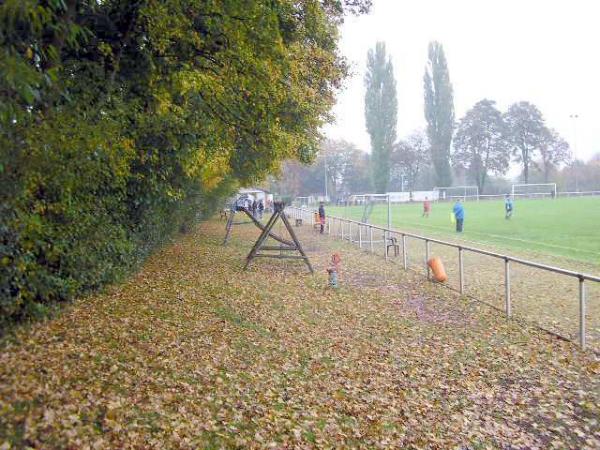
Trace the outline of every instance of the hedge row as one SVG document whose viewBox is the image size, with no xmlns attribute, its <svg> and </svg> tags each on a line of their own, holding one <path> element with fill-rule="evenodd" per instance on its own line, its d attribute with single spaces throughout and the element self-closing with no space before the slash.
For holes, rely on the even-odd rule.
<svg viewBox="0 0 600 450">
<path fill-rule="evenodd" d="M 318 145 L 320 128 L 325 121 L 347 67 L 337 53 L 338 27 L 346 10 L 363 11 L 370 0 L 222 0 L 106 1 L 66 0 L 5 0 L 0 7 L 0 326 L 17 319 L 43 313 L 48 304 L 69 299 L 119 279 L 138 265 L 146 255 L 179 230 L 211 213 L 220 201 L 240 186 L 261 180 L 288 157 L 310 162 Z"/>
</svg>

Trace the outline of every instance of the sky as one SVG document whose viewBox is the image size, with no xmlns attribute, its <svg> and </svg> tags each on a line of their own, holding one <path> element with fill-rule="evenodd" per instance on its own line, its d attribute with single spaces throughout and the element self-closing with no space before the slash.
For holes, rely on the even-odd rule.
<svg viewBox="0 0 600 450">
<path fill-rule="evenodd" d="M 597 21 L 600 16 L 600 0 L 373 0 L 373 7 L 369 15 L 347 18 L 341 30 L 341 53 L 349 60 L 351 71 L 334 109 L 335 123 L 325 127 L 324 132 L 329 138 L 345 139 L 370 152 L 370 145 L 364 118 L 364 77 L 367 51 L 378 41 L 384 41 L 393 63 L 398 97 L 398 138 L 405 136 L 415 129 L 425 127 L 423 112 L 423 75 L 427 57 L 427 46 L 430 41 L 437 40 L 443 44 L 454 90 L 454 101 L 457 120 L 478 101 L 484 98 L 495 100 L 503 112 L 514 102 L 525 100 L 533 103 L 541 110 L 548 126 L 556 129 L 570 144 L 578 159 L 588 160 L 594 153 L 600 152 L 600 123 L 597 112 L 600 104 L 600 32 Z M 569 118 L 576 113 L 577 119 Z"/>
</svg>

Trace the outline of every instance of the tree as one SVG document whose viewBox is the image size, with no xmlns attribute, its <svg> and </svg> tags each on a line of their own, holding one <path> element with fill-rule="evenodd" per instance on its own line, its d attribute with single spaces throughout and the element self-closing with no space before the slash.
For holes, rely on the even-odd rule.
<svg viewBox="0 0 600 450">
<path fill-rule="evenodd" d="M 323 160 L 327 168 L 329 195 L 332 199 L 337 199 L 341 193 L 371 192 L 369 158 L 367 153 L 358 149 L 354 144 L 342 139 L 338 140 L 326 139 L 322 143 L 320 152 L 318 158 L 318 162 Z"/>
<path fill-rule="evenodd" d="M 0 329 L 5 317 L 15 317 L 39 310 L 40 305 L 69 298 L 118 279 L 174 233 L 213 210 L 240 186 L 256 183 L 278 169 L 284 159 L 311 162 L 317 155 L 322 125 L 329 120 L 336 93 L 348 69 L 338 50 L 339 28 L 345 12 L 359 12 L 369 7 L 370 0 L 242 0 L 147 1 L 9 0 L 0 3 L 0 241 L 4 243 L 0 268 Z"/>
<path fill-rule="evenodd" d="M 477 184 L 480 193 L 484 193 L 484 187 L 490 172 L 496 174 L 505 174 L 509 166 L 510 155 L 508 143 L 505 138 L 505 127 L 502 114 L 495 106 L 495 101 L 484 99 L 474 105 L 459 122 L 454 139 L 454 146 L 453 163 L 464 168 L 471 179 Z"/>
<path fill-rule="evenodd" d="M 436 185 L 441 186 L 450 186 L 452 182 L 452 176 L 450 164 L 450 149 L 454 125 L 453 89 L 450 79 L 447 63 L 442 45 L 436 41 L 429 43 L 428 54 L 428 60 L 424 76 L 424 108 L 427 125 L 427 134 L 431 148 L 431 158 L 436 174 Z"/>
<path fill-rule="evenodd" d="M 318 159 L 322 161 L 326 167 L 327 178 L 328 180 L 329 195 L 332 199 L 336 199 L 341 189 L 344 182 L 344 175 L 350 162 L 350 153 L 355 149 L 354 144 L 348 142 L 344 140 L 337 140 L 327 139 L 322 142 Z"/>
<path fill-rule="evenodd" d="M 294 160 L 289 160 L 284 163 L 278 179 L 274 182 L 272 188 L 282 195 L 295 197 L 296 196 L 320 195 L 324 194 L 326 181 L 329 198 L 336 200 L 341 194 L 363 192 L 371 192 L 370 183 L 370 176 L 369 155 L 365 152 L 360 150 L 352 143 L 342 140 L 324 139 L 321 144 L 317 158 L 312 164 L 306 165 Z"/>
<path fill-rule="evenodd" d="M 396 86 L 391 58 L 386 57 L 385 43 L 379 41 L 374 48 L 369 50 L 367 56 L 367 71 L 365 77 L 366 92 L 365 97 L 365 113 L 367 130 L 370 136 L 372 153 L 371 153 L 373 184 L 377 193 L 387 193 L 390 176 L 390 157 L 393 144 L 396 138 L 397 112 Z"/>
<path fill-rule="evenodd" d="M 551 171 L 556 168 L 559 164 L 567 162 L 571 159 L 570 145 L 561 137 L 555 129 L 547 129 L 544 134 L 544 138 L 540 147 L 539 150 L 541 162 L 541 167 L 544 177 L 544 183 L 548 182 Z"/>
<path fill-rule="evenodd" d="M 577 187 L 582 191 L 600 191 L 600 153 L 595 153 L 589 161 L 585 162 L 578 159 L 574 160 L 569 164 L 564 166 L 558 171 L 556 180 L 560 191 L 573 191 Z M 574 184 L 577 176 L 577 186 Z"/>
<path fill-rule="evenodd" d="M 373 191 L 371 172 L 370 155 L 364 151 L 354 148 L 349 155 L 349 163 L 346 167 L 343 177 L 343 189 L 344 193 L 369 193 Z"/>
<path fill-rule="evenodd" d="M 406 139 L 398 141 L 394 146 L 391 159 L 392 163 L 392 180 L 401 189 L 414 190 L 417 184 L 418 179 L 422 172 L 430 163 L 430 147 L 426 134 L 419 130 L 410 134 Z M 400 177 L 400 183 L 397 182 Z"/>
<path fill-rule="evenodd" d="M 526 101 L 521 101 L 510 106 L 504 116 L 504 120 L 507 128 L 507 141 L 510 146 L 511 150 L 516 162 L 522 164 L 522 178 L 524 183 L 529 183 L 529 170 L 533 160 L 542 147 L 548 132 L 546 128 L 542 114 L 536 106 Z"/>
</svg>

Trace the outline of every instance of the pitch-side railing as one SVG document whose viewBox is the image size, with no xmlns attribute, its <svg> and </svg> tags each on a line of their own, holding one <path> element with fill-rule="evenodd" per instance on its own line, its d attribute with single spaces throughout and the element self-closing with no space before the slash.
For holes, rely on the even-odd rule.
<svg viewBox="0 0 600 450">
<path fill-rule="evenodd" d="M 384 239 L 384 255 L 387 261 L 389 248 L 387 242 L 391 236 L 400 236 L 402 244 L 402 263 L 405 270 L 409 269 L 406 242 L 407 237 L 423 241 L 425 245 L 425 259 L 424 263 L 428 278 L 430 278 L 430 272 L 427 263 L 430 253 L 430 244 L 433 243 L 457 249 L 459 280 L 459 293 L 465 294 L 463 258 L 466 251 L 496 258 L 504 261 L 505 312 L 508 318 L 512 316 L 511 292 L 511 262 L 575 278 L 579 281 L 579 343 L 582 348 L 586 349 L 586 281 L 600 283 L 600 277 L 535 262 L 494 252 L 448 242 L 415 234 L 395 230 L 371 224 L 334 216 L 328 216 L 326 229 L 328 234 L 338 225 L 341 238 L 353 236 L 352 231 L 353 226 L 358 226 L 358 242 L 359 248 L 363 248 L 363 242 L 369 244 L 369 252 L 374 253 L 373 231 L 377 230 L 383 233 Z M 285 209 L 291 217 L 314 224 L 316 211 L 290 206 Z M 367 232 L 363 239 L 363 232 L 366 228 Z M 347 231 L 343 228 L 347 226 Z"/>
</svg>

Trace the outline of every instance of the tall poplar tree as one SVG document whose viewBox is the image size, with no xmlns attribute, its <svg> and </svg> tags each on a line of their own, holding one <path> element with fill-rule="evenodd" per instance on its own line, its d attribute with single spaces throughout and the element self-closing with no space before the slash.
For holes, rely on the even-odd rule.
<svg viewBox="0 0 600 450">
<path fill-rule="evenodd" d="M 371 158 L 372 166 L 373 185 L 377 193 L 387 193 L 390 177 L 390 158 L 393 145 L 396 139 L 397 109 L 396 84 L 393 73 L 393 66 L 390 58 L 386 56 L 385 42 L 378 42 L 374 49 L 369 50 L 367 56 L 367 72 L 365 78 L 366 91 L 365 98 L 365 113 L 367 130 L 370 136 L 372 154 Z"/>
<path fill-rule="evenodd" d="M 432 161 L 436 175 L 436 185 L 441 186 L 450 186 L 452 182 L 452 176 L 450 164 L 450 149 L 454 125 L 453 89 L 450 80 L 447 63 L 442 45 L 434 41 L 429 44 L 428 53 L 428 62 L 425 69 L 424 80 L 424 110 L 427 123 L 427 133 L 430 143 Z"/>
</svg>

